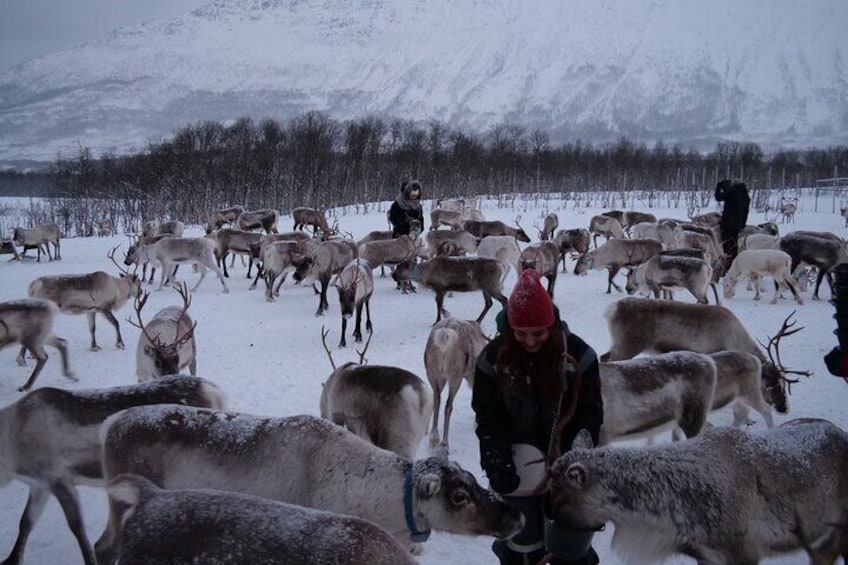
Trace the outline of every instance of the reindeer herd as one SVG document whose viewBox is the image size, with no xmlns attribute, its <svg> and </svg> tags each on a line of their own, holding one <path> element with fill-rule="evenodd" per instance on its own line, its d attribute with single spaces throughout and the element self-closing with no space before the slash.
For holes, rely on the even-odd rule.
<svg viewBox="0 0 848 565">
<path fill-rule="evenodd" d="M 519 222 L 489 221 L 462 201 L 441 201 L 432 209 L 430 231 L 392 239 L 391 231 L 374 230 L 358 240 L 328 222 L 322 210 L 295 208 L 293 232 L 277 233 L 277 210 L 246 211 L 240 205 L 211 212 L 204 237 L 184 237 L 182 222 L 148 223 L 119 262 L 114 247 L 106 256 L 119 272 L 32 278 L 26 298 L 0 303 L 0 345 L 20 344 L 19 364 L 30 353 L 37 365 L 19 390 L 27 394 L 0 410 L 0 486 L 16 478 L 28 483 L 30 492 L 7 563 L 24 563 L 26 543 L 51 493 L 58 499 L 85 563 L 143 563 L 152 560 L 291 563 L 412 563 L 432 530 L 509 538 L 524 526 L 521 513 L 448 456 L 451 414 L 463 379 L 472 387 L 476 360 L 488 340 L 482 325 L 495 299 L 506 306 L 510 270 L 538 269 L 554 301 L 557 275 L 571 259 L 575 276 L 607 268 L 607 293 L 622 290 L 613 279 L 627 268 L 627 294 L 644 293 L 611 302 L 604 315 L 612 342 L 600 365 L 605 417 L 598 447 L 580 440 L 548 469 L 552 514 L 563 524 L 590 529 L 614 522 L 613 548 L 629 561 L 655 562 L 680 553 L 703 563 L 754 563 L 767 556 L 803 549 L 815 565 L 848 558 L 848 433 L 823 420 L 795 419 L 775 428 L 772 412 L 789 413 L 788 391 L 810 371 L 786 368 L 780 359 L 779 342 L 799 331 L 790 315 L 762 347 L 732 310 L 719 304 L 718 283 L 729 301 L 741 279 L 748 279 L 757 299 L 763 276 L 774 280 L 774 304 L 788 288 L 799 306 L 811 271 L 817 271 L 813 300 L 832 267 L 847 260 L 845 241 L 831 233 L 794 231 L 780 238 L 774 223 L 751 227 L 742 237 L 739 256 L 727 266 L 712 218 L 662 219 L 634 210 L 592 216 L 587 227 L 560 228 L 557 213 L 546 213 L 537 220 L 538 242 L 533 242 Z M 247 277 L 265 281 L 265 300 L 275 303 L 289 272 L 297 285 L 312 285 L 318 300 L 317 317 L 329 312 L 328 288 L 337 288 L 341 322 L 339 348 L 347 347 L 347 319 L 355 317 L 352 340 L 364 344 L 357 363 L 336 364 L 323 327 L 320 339 L 332 367 L 315 402 L 321 416 L 264 417 L 226 411 L 228 393 L 196 374 L 204 350 L 188 308 L 208 269 L 213 270 L 226 294 L 235 254 L 248 259 Z M 140 333 L 136 353 L 137 385 L 85 390 L 31 388 L 47 362 L 46 344 L 61 351 L 63 375 L 75 381 L 68 344 L 52 330 L 57 314 L 87 314 L 91 349 L 96 352 L 95 319 L 99 311 L 115 328 L 117 349 L 125 348 L 115 313 L 130 301 Z M 371 318 L 378 269 L 390 270 L 399 296 L 412 301 L 423 287 L 435 294 L 436 318 L 422 349 L 426 381 L 407 368 L 367 363 L 365 355 L 381 321 Z M 108 523 L 94 545 L 85 529 L 76 485 L 102 485 L 108 496 Z M 480 291 L 485 305 L 475 321 L 459 320 L 444 308 L 450 294 Z M 175 287 L 181 303 L 144 315 L 151 293 L 142 290 L 158 267 L 161 276 L 156 290 Z M 671 430 L 672 444 L 621 448 L 619 440 L 656 436 Z M 733 427 L 710 428 L 707 416 L 724 406 L 733 409 Z M 200 278 L 191 290 L 176 278 L 179 265 L 193 265 Z M 769 430 L 755 433 L 742 428 L 753 409 Z M 48 243 L 16 234 L 16 244 L 41 251 Z M 675 287 L 688 290 L 697 304 L 672 300 Z M 415 455 L 429 431 L 429 454 L 420 460 Z"/>
</svg>

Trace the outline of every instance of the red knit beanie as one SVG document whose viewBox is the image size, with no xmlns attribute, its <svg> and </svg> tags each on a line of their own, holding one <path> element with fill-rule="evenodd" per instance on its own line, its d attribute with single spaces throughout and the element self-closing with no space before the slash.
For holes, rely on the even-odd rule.
<svg viewBox="0 0 848 565">
<path fill-rule="evenodd" d="M 542 285 L 540 279 L 540 274 L 534 269 L 527 269 L 521 273 L 520 277 L 508 300 L 507 309 L 507 315 L 510 326 L 514 328 L 547 327 L 552 325 L 555 320 L 554 310 L 552 300 Z"/>
</svg>

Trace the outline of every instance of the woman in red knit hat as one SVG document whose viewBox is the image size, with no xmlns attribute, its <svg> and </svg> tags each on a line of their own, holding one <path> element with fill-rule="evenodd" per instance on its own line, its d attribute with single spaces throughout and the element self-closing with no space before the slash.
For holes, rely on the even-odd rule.
<svg viewBox="0 0 848 565">
<path fill-rule="evenodd" d="M 505 309 L 497 317 L 498 335 L 481 353 L 477 361 L 472 401 L 481 453 L 481 465 L 493 490 L 508 497 L 525 515 L 525 528 L 509 541 L 496 541 L 491 547 L 503 565 L 535 564 L 547 557 L 546 563 L 584 565 L 599 563 L 597 555 L 591 547 L 592 532 L 567 530 L 545 519 L 543 509 L 545 496 L 534 492 L 537 484 L 530 471 L 535 466 L 515 465 L 527 450 L 545 454 L 567 452 L 580 429 L 586 429 L 597 444 L 603 413 L 597 355 L 591 347 L 569 330 L 542 284 L 537 270 L 529 269 L 522 272 Z M 554 437 L 554 427 L 561 427 L 560 437 Z"/>
</svg>

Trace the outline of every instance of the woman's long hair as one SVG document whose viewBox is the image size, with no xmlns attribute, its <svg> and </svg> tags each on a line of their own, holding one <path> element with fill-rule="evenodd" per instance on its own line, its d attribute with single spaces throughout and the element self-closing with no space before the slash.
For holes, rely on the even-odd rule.
<svg viewBox="0 0 848 565">
<path fill-rule="evenodd" d="M 497 374 L 502 390 L 520 397 L 540 401 L 556 401 L 562 391 L 563 355 L 566 346 L 564 336 L 556 322 L 549 329 L 549 338 L 536 353 L 529 353 L 515 338 L 511 329 L 501 334 L 498 339 L 500 343 L 496 355 Z"/>
</svg>

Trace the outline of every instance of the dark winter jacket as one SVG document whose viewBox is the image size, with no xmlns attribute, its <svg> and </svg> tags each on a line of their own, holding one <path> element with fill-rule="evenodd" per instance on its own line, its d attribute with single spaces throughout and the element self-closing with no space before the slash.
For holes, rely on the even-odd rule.
<svg viewBox="0 0 848 565">
<path fill-rule="evenodd" d="M 472 400 L 472 406 L 476 415 L 476 433 L 480 442 L 481 466 L 488 476 L 515 476 L 516 472 L 512 458 L 510 446 L 515 443 L 528 443 L 547 453 L 560 398 L 551 398 L 540 402 L 518 397 L 501 389 L 495 367 L 498 348 L 504 339 L 500 334 L 484 349 L 477 360 Z M 581 429 L 587 429 L 597 445 L 600 428 L 603 422 L 603 411 L 597 355 L 593 349 L 575 334 L 571 333 L 566 323 L 560 320 L 557 312 L 558 325 L 565 337 L 568 353 L 577 361 L 582 377 L 578 400 L 575 413 L 563 430 L 560 447 L 562 453 L 569 450 L 574 438 Z M 569 366 L 566 371 L 565 407 L 573 394 L 574 368 Z M 498 317 L 504 326 L 506 317 L 503 312 Z"/>
<path fill-rule="evenodd" d="M 419 200 L 410 198 L 410 194 L 413 189 L 417 189 L 420 195 L 421 185 L 417 180 L 412 182 L 403 184 L 401 188 L 401 192 L 392 204 L 389 210 L 388 218 L 393 227 L 393 237 L 410 234 L 413 222 L 418 222 L 417 229 L 419 233 L 423 231 L 424 225 L 423 209 Z"/>
<path fill-rule="evenodd" d="M 732 182 L 726 179 L 718 182 L 715 192 L 715 199 L 720 202 L 724 202 L 721 224 L 722 231 L 725 233 L 737 234 L 745 227 L 749 213 L 750 199 L 745 183 L 739 181 L 731 183 Z"/>
</svg>

